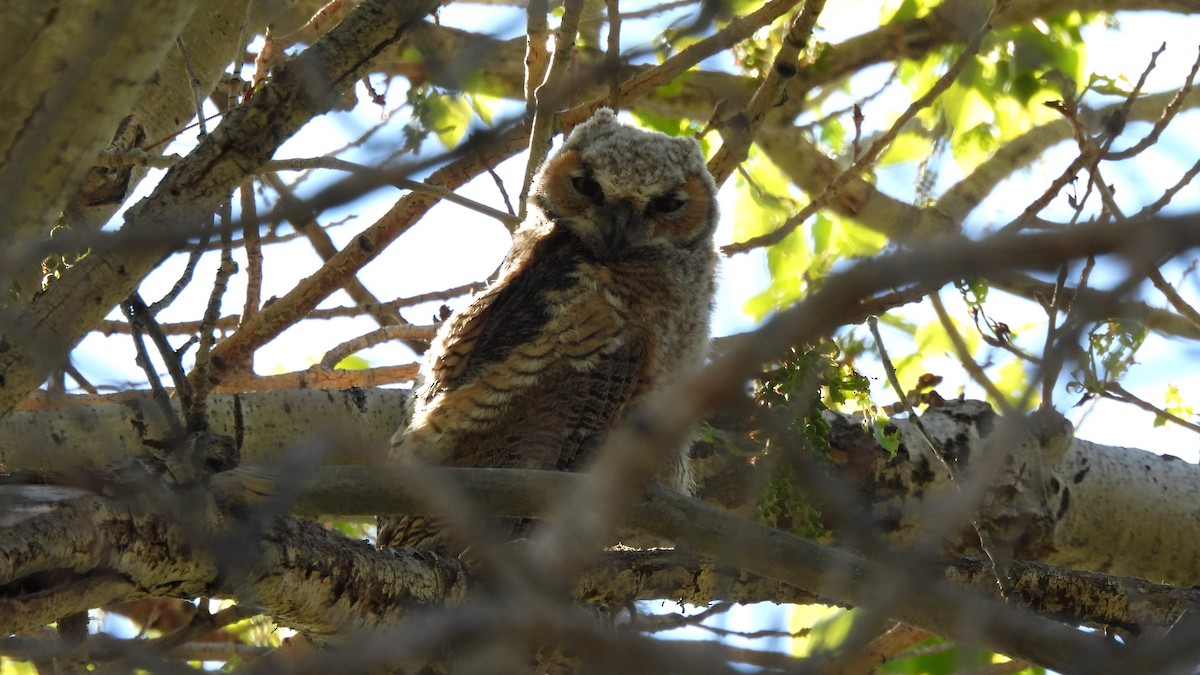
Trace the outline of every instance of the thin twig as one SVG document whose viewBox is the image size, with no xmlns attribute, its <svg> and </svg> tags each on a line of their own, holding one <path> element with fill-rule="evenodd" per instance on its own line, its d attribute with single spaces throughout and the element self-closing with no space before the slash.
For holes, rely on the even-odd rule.
<svg viewBox="0 0 1200 675">
<path fill-rule="evenodd" d="M 222 224 L 221 233 L 222 248 L 219 265 L 215 275 L 211 292 L 202 320 L 194 369 L 195 376 L 192 382 L 192 395 L 190 405 L 184 407 L 186 424 L 189 431 L 204 429 L 207 425 L 207 398 L 211 385 L 207 374 L 211 371 L 211 351 L 215 341 L 215 327 L 220 315 L 220 308 L 229 280 L 236 271 L 236 265 L 233 260 L 231 245 L 232 233 L 231 229 L 232 223 L 231 204 L 227 199 L 221 207 Z"/>
<path fill-rule="evenodd" d="M 1109 151 L 1104 153 L 1102 160 L 1123 160 L 1134 156 L 1156 143 L 1162 132 L 1181 108 L 1191 89 L 1200 66 L 1200 49 L 1196 60 L 1193 64 L 1184 85 L 1176 94 L 1164 109 L 1162 114 L 1156 122 L 1149 134 L 1133 146 L 1120 151 Z M 1122 107 L 1122 114 L 1127 115 L 1130 104 Z M 1139 81 L 1139 88 L 1143 83 Z"/>
<path fill-rule="evenodd" d="M 1065 353 L 1062 349 L 1054 350 L 1059 338 L 1060 328 L 1066 325 L 1066 319 L 1060 327 L 1058 316 L 1060 312 L 1069 318 L 1072 304 L 1064 292 L 1070 267 L 1064 263 L 1059 269 L 1049 303 L 1045 308 L 1047 315 L 1047 326 L 1042 351 L 1043 357 L 1041 361 L 1042 398 L 1040 408 L 1044 410 L 1053 409 L 1053 398 L 1058 379 L 1064 364 L 1062 357 Z M 1085 197 L 1074 204 L 1074 211 L 1068 225 L 1074 225 L 1082 215 L 1087 196 L 1091 188 L 1090 183 Z M 1079 288 L 1085 287 L 1087 275 L 1086 269 L 1081 275 Z"/>
<path fill-rule="evenodd" d="M 471 293 L 483 286 L 484 282 L 473 282 L 441 291 L 431 292 L 403 298 L 373 306 L 359 305 L 315 309 L 304 316 L 305 320 L 328 320 L 338 318 L 352 318 L 381 309 L 395 311 L 401 308 L 436 301 L 444 301 Z M 164 323 L 159 326 L 166 335 L 193 334 L 201 330 L 201 321 L 187 321 L 186 322 Z M 104 335 L 129 333 L 129 324 L 121 321 L 104 321 L 99 329 Z M 236 315 L 220 317 L 215 326 L 217 330 L 232 331 L 247 319 Z"/>
<path fill-rule="evenodd" d="M 1123 129 L 1132 107 L 1140 94 L 1149 75 L 1156 68 L 1157 59 L 1166 49 L 1167 45 L 1164 41 L 1159 48 L 1152 53 L 1149 63 L 1143 71 L 1135 85 L 1119 108 L 1111 113 L 1104 123 L 1100 132 L 1104 137 L 1104 145 L 1102 154 L 1099 159 L 1104 159 L 1116 137 Z M 1190 90 L 1191 80 L 1195 73 L 1194 68 L 1192 74 L 1185 83 L 1185 88 Z M 1183 102 L 1178 93 L 1176 98 Z M 1157 133 L 1151 132 L 1157 139 Z M 1200 65 L 1199 59 L 1196 65 Z"/>
<path fill-rule="evenodd" d="M 1076 179 L 1079 171 L 1083 169 L 1088 157 L 1082 154 L 1075 158 L 1038 198 L 1028 205 L 1022 213 L 998 230 L 1002 233 L 1014 233 L 1023 229 L 1029 224 L 1035 221 L 1037 215 L 1059 194 L 1064 187 Z"/>
<path fill-rule="evenodd" d="M 240 650 L 235 648 L 251 646 L 238 643 L 212 642 L 202 642 L 202 638 L 237 622 L 253 618 L 258 613 L 242 605 L 235 605 L 211 614 L 205 608 L 192 616 L 190 621 L 171 632 L 154 639 L 131 641 L 123 651 L 122 656 L 109 663 L 99 672 L 106 673 L 129 672 L 135 670 L 135 664 L 144 664 L 147 657 L 169 655 L 173 657 L 189 656 L 194 659 L 205 655 L 211 659 L 229 658 L 231 654 L 243 658 L 253 658 L 264 653 L 261 649 Z"/>
<path fill-rule="evenodd" d="M 343 360 L 354 353 L 391 340 L 410 340 L 431 341 L 436 333 L 438 326 L 392 325 L 386 326 L 344 342 L 327 351 L 320 361 L 320 366 L 324 368 L 333 369 Z"/>
<path fill-rule="evenodd" d="M 153 399 L 160 409 L 171 430 L 171 435 L 180 439 L 184 433 L 184 426 L 172 408 L 169 396 L 166 392 L 150 359 L 143 337 L 143 330 L 150 330 L 154 323 L 153 317 L 139 294 L 135 292 L 123 304 L 123 309 L 130 323 L 131 332 L 137 356 L 136 360 L 146 374 L 151 390 Z M 176 387 L 181 403 L 190 402 L 190 389 L 176 354 L 160 331 L 152 335 L 166 366 L 178 385 L 183 385 Z"/>
<path fill-rule="evenodd" d="M 188 75 L 191 86 L 199 129 L 199 134 L 202 138 L 208 134 L 203 111 L 203 100 L 204 96 L 200 89 L 201 83 L 195 72 L 191 59 L 182 35 L 176 37 L 176 44 L 181 56 L 184 67 Z"/>
<path fill-rule="evenodd" d="M 1069 270 L 1068 265 L 1063 265 L 1059 269 L 1049 303 L 1045 308 L 1047 319 L 1046 333 L 1042 351 L 1043 355 L 1049 354 L 1058 337 L 1058 314 L 1063 310 L 1066 303 L 1066 311 L 1069 311 L 1069 304 L 1063 292 L 1066 287 L 1067 277 Z M 1053 398 L 1058 378 L 1063 364 L 1057 360 L 1048 360 L 1043 357 L 1041 377 L 1042 381 L 1041 407 L 1045 409 L 1051 409 L 1053 405 Z M 1080 213 L 1077 209 L 1076 216 Z"/>
<path fill-rule="evenodd" d="M 213 222 L 210 217 L 206 227 L 202 230 L 199 241 L 189 252 L 189 256 L 185 268 L 171 288 L 162 298 L 150 305 L 148 310 L 151 315 L 156 315 L 175 301 L 191 281 L 196 267 L 202 254 L 206 249 L 211 236 Z"/>
<path fill-rule="evenodd" d="M 651 614 L 638 614 L 635 618 L 635 624 L 638 631 L 649 633 L 654 633 L 692 626 L 700 626 L 707 619 L 726 613 L 737 604 L 730 602 L 717 602 L 694 614 L 688 615 L 683 613 Z"/>
<path fill-rule="evenodd" d="M 76 383 L 78 388 L 89 394 L 97 394 L 98 390 L 74 365 L 68 361 L 63 367 L 63 372 L 72 378 Z"/>
<path fill-rule="evenodd" d="M 533 119 L 536 109 L 535 91 L 544 81 L 549 62 L 548 41 L 549 32 L 547 16 L 549 9 L 548 0 L 529 0 L 526 9 L 526 18 L 527 24 L 526 39 L 524 94 L 527 118 Z"/>
<path fill-rule="evenodd" d="M 326 231 L 318 226 L 316 213 L 302 200 L 295 195 L 291 186 L 284 183 L 277 174 L 267 174 L 263 180 L 280 196 L 280 205 L 295 228 L 303 233 L 319 257 L 326 262 L 335 258 L 339 252 L 337 247 Z M 366 286 L 355 276 L 349 276 L 342 286 L 352 300 L 360 305 L 373 307 L 368 313 L 380 326 L 407 323 L 397 312 L 382 309 L 384 306 Z"/>
<path fill-rule="evenodd" d="M 669 2 L 665 2 L 646 9 L 624 13 L 624 19 L 643 19 L 653 17 L 671 10 L 689 6 L 695 4 L 695 0 L 676 0 Z"/>
<path fill-rule="evenodd" d="M 263 255 L 253 181 L 247 180 L 240 188 L 240 205 L 245 254 L 247 259 L 247 268 L 246 295 L 240 322 L 255 315 L 258 311 L 261 304 L 262 276 Z"/>
<path fill-rule="evenodd" d="M 621 106 L 619 69 L 621 61 L 620 54 L 620 39 L 621 17 L 619 9 L 619 0 L 605 0 L 608 25 L 607 45 L 604 64 L 606 72 L 609 76 L 609 99 L 610 107 L 615 111 L 619 111 Z"/>
<path fill-rule="evenodd" d="M 517 214 L 513 207 L 503 181 L 493 167 L 488 167 L 487 172 L 492 178 L 500 194 L 506 208 L 507 213 L 513 216 L 513 225 L 508 228 L 512 231 L 520 222 L 517 218 Z"/>
<path fill-rule="evenodd" d="M 555 33 L 555 48 L 544 79 L 534 90 L 534 103 L 529 145 L 529 156 L 518 204 L 518 214 L 523 221 L 526 211 L 526 204 L 535 174 L 549 153 L 550 144 L 554 131 L 554 109 L 560 102 L 568 66 L 573 55 L 579 23 L 584 9 L 584 0 L 565 0 L 563 16 Z"/>
<path fill-rule="evenodd" d="M 1157 289 L 1165 296 L 1168 301 L 1179 313 L 1183 317 L 1194 325 L 1200 328 L 1200 313 L 1179 295 L 1172 285 L 1167 282 L 1159 269 L 1150 270 L 1149 277 Z"/>
<path fill-rule="evenodd" d="M 1176 184 L 1164 191 L 1163 195 L 1156 201 L 1140 211 L 1136 216 L 1147 216 L 1156 214 L 1173 200 L 1176 194 L 1190 183 L 1200 172 L 1200 159 L 1179 179 Z"/>
<path fill-rule="evenodd" d="M 1200 432 L 1200 425 L 1183 419 L 1152 404 L 1136 396 L 1127 390 L 1117 382 L 1109 382 L 1104 384 L 1100 394 L 1107 398 L 1131 404 L 1141 409 L 1152 413 L 1159 417 L 1170 421 L 1183 427 L 1196 432 Z"/>
<path fill-rule="evenodd" d="M 511 230 L 521 221 L 511 213 L 511 207 L 505 194 L 505 200 L 510 212 L 506 213 L 467 198 L 445 188 L 404 177 L 410 168 L 406 167 L 399 171 L 382 170 L 329 156 L 267 161 L 263 167 L 262 173 L 314 169 L 340 170 L 369 178 L 374 182 L 381 185 L 392 185 L 399 188 L 435 196 L 498 220 Z"/>
<path fill-rule="evenodd" d="M 885 80 L 872 92 L 841 108 L 832 111 L 807 123 L 797 125 L 795 129 L 803 131 L 814 129 L 833 119 L 849 114 L 861 116 L 861 107 L 884 94 L 896 80 L 900 68 L 896 65 Z M 856 138 L 860 132 L 861 119 L 856 124 Z M 852 154 L 856 159 L 858 155 L 856 147 Z"/>
</svg>

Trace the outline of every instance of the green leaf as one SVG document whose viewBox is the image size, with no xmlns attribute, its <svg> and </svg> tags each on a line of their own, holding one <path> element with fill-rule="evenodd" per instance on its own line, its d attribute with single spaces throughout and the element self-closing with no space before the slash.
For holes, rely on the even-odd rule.
<svg viewBox="0 0 1200 675">
<path fill-rule="evenodd" d="M 752 12 L 760 8 L 762 4 L 759 0 L 732 0 L 729 4 L 729 11 L 735 16 L 742 16 Z"/>
<path fill-rule="evenodd" d="M 791 305 L 798 301 L 804 294 L 802 289 L 798 287 L 784 287 L 773 284 L 771 286 L 750 298 L 743 306 L 743 312 L 755 321 L 760 321 L 777 309 Z"/>
<path fill-rule="evenodd" d="M 970 307 L 974 307 L 979 306 L 986 302 L 990 287 L 989 282 L 985 279 L 971 279 L 958 282 L 956 285 L 962 295 L 964 301 Z"/>
<path fill-rule="evenodd" d="M 1181 419 L 1188 420 L 1194 417 L 1195 413 L 1193 408 L 1189 403 L 1185 402 L 1176 385 L 1169 384 L 1164 395 L 1165 404 L 1164 411 Z M 1157 414 L 1153 426 L 1161 426 L 1172 420 Z"/>
<path fill-rule="evenodd" d="M 890 0 L 889 2 L 885 2 L 881 9 L 881 25 L 908 21 L 926 15 L 930 9 L 930 3 L 919 0 L 901 0 L 897 2 Z"/>
<path fill-rule="evenodd" d="M 826 636 L 820 635 L 817 626 L 823 623 L 832 621 L 847 614 L 848 610 L 838 607 L 816 604 L 792 605 L 788 607 L 787 616 L 788 631 L 797 636 L 790 639 L 789 650 L 792 656 L 803 657 L 812 655 L 821 649 L 818 645 Z"/>
<path fill-rule="evenodd" d="M 1114 319 L 1097 325 L 1088 336 L 1088 345 L 1090 376 L 1099 384 L 1119 381 L 1135 362 L 1134 357 L 1148 334 L 1147 328 L 1138 322 L 1130 320 L 1118 320 Z"/>
<path fill-rule="evenodd" d="M 927 157 L 931 151 L 931 144 L 928 138 L 912 132 L 906 131 L 899 134 L 884 152 L 879 161 L 879 166 L 884 166 L 902 162 L 918 161 Z"/>
<path fill-rule="evenodd" d="M 888 241 L 886 235 L 848 220 L 839 219 L 837 252 L 841 258 L 865 257 L 876 254 L 882 250 Z"/>
<path fill-rule="evenodd" d="M 906 334 L 911 337 L 915 335 L 918 328 L 917 324 L 909 318 L 892 313 L 888 313 L 879 317 L 880 323 Z"/>
<path fill-rule="evenodd" d="M 814 223 L 811 229 L 813 242 L 813 252 L 820 254 L 825 254 L 830 250 L 834 237 L 834 224 L 832 219 L 822 213 L 818 213 L 814 220 Z"/>
<path fill-rule="evenodd" d="M 864 618 L 862 610 L 853 609 L 827 608 L 820 606 L 810 606 L 818 609 L 802 612 L 797 612 L 797 616 L 790 618 L 789 623 L 792 627 L 799 623 L 797 631 L 807 626 L 810 630 L 806 638 L 793 638 L 791 648 L 794 656 L 810 656 L 835 650 L 846 640 L 857 619 Z"/>
<path fill-rule="evenodd" d="M 639 125 L 654 130 L 673 136 L 693 135 L 695 131 L 692 127 L 689 120 L 679 117 L 662 115 L 650 112 L 640 111 L 634 111 L 633 116 Z"/>
<path fill-rule="evenodd" d="M 808 287 L 806 276 L 812 266 L 812 253 L 809 242 L 802 229 L 798 229 L 767 250 L 768 269 L 772 280 L 770 287 L 747 303 L 746 311 L 760 319 L 767 313 L 759 314 L 751 311 L 752 305 L 763 310 L 762 301 L 769 298 L 773 304 L 765 308 L 767 312 L 793 304 L 804 295 Z"/>
<path fill-rule="evenodd" d="M 775 230 L 795 211 L 795 206 L 788 197 L 790 185 L 773 164 L 769 162 L 757 148 L 752 146 L 747 161 L 743 163 L 744 176 L 739 174 L 736 181 L 734 240 L 745 240 Z M 751 316 L 760 319 L 779 307 L 792 304 L 802 295 L 806 287 L 803 276 L 812 257 L 802 229 L 791 233 L 778 244 L 767 249 L 767 260 L 772 279 L 771 286 L 748 301 L 743 309 Z"/>
<path fill-rule="evenodd" d="M 898 449 L 900 442 L 899 431 L 897 428 L 890 426 L 890 420 L 880 417 L 876 417 L 871 424 L 871 430 L 874 440 L 890 455 L 894 456 Z"/>
<path fill-rule="evenodd" d="M 467 100 L 472 110 L 485 125 L 493 126 L 494 112 L 495 106 L 503 100 L 498 98 L 482 94 L 475 93 L 467 95 Z"/>
<path fill-rule="evenodd" d="M 367 360 L 356 354 L 353 354 L 344 358 L 334 365 L 334 369 L 347 370 L 364 370 L 370 367 L 370 364 Z"/>
<path fill-rule="evenodd" d="M 1088 83 L 1087 89 L 1098 93 L 1126 98 L 1132 93 L 1133 89 L 1127 79 L 1123 75 L 1118 79 L 1106 76 L 1096 74 L 1092 74 Z"/>
<path fill-rule="evenodd" d="M 1006 398 L 1010 404 L 1016 404 L 1022 401 L 1026 393 L 1030 388 L 1030 381 L 1023 361 L 1015 357 L 1001 365 L 993 382 L 996 387 Z M 1040 403 L 1040 397 L 1035 393 L 1028 399 L 1026 409 L 1032 409 Z"/>
<path fill-rule="evenodd" d="M 915 656 L 889 661 L 880 668 L 881 672 L 900 673 L 911 675 L 949 675 L 966 671 L 981 670 L 993 664 L 1006 662 L 1008 659 L 981 649 L 966 647 L 949 643 L 945 640 L 935 637 L 917 646 Z M 1043 669 L 1029 668 L 1019 672 L 1025 674 L 1044 673 Z"/>
<path fill-rule="evenodd" d="M 974 129 L 980 126 L 990 126 L 995 120 L 993 105 L 994 98 L 986 95 L 979 89 L 973 87 L 969 88 L 955 85 L 949 89 L 944 99 L 948 119 L 954 129 L 961 132 Z"/>
<path fill-rule="evenodd" d="M 845 146 L 846 140 L 846 131 L 844 123 L 837 117 L 830 117 L 823 122 L 819 127 L 819 140 L 828 147 L 838 151 L 842 150 Z"/>
<path fill-rule="evenodd" d="M 942 356 L 954 353 L 952 342 L 938 320 L 934 319 L 920 326 L 915 335 L 915 346 L 918 353 L 927 358 L 931 356 Z"/>
<path fill-rule="evenodd" d="M 426 102 L 428 107 L 426 120 L 429 126 L 437 135 L 439 139 L 445 147 L 450 148 L 457 146 L 467 132 L 472 115 L 472 108 L 463 96 L 446 94 L 438 96 L 430 96 Z"/>
<path fill-rule="evenodd" d="M 964 131 L 957 133 L 951 141 L 951 149 L 955 159 L 964 172 L 972 171 L 992 156 L 1001 144 L 995 126 L 990 123 L 985 123 Z"/>
</svg>

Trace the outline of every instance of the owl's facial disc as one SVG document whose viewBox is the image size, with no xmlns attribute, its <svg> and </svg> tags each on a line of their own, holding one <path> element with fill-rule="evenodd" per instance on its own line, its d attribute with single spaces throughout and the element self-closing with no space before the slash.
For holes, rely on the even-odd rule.
<svg viewBox="0 0 1200 675">
<path fill-rule="evenodd" d="M 623 166 L 601 162 L 599 166 L 592 166 L 578 150 L 568 148 L 550 160 L 541 171 L 530 203 L 545 213 L 547 220 L 569 228 L 579 236 L 599 259 L 613 261 L 641 249 L 660 247 L 688 246 L 700 237 L 707 236 L 712 222 L 712 200 L 709 186 L 697 177 L 680 178 L 681 183 L 661 177 L 654 181 L 635 180 Z"/>
</svg>

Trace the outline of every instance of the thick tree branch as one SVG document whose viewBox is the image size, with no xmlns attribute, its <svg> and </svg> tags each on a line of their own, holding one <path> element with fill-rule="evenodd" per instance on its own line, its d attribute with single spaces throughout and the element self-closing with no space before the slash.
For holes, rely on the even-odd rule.
<svg viewBox="0 0 1200 675">
<path fill-rule="evenodd" d="M 75 575 L 108 571 L 129 577 L 140 592 L 188 597 L 201 594 L 231 595 L 325 641 L 340 641 L 363 630 L 398 625 L 403 612 L 425 604 L 457 600 L 465 590 L 462 564 L 408 551 L 377 551 L 302 520 L 269 515 L 281 504 L 257 499 L 250 503 L 224 497 L 256 472 L 242 469 L 216 475 L 216 501 L 243 515 L 230 519 L 192 489 L 157 499 L 106 497 L 77 491 L 47 513 L 33 514 L 5 530 L 3 541 L 10 546 L 29 539 L 31 527 L 43 532 L 49 522 L 77 532 L 74 545 L 110 553 L 73 568 Z M 882 567 L 851 554 L 768 529 L 659 487 L 652 487 L 629 515 L 629 522 L 659 535 L 673 537 L 681 545 L 726 562 L 713 568 L 678 554 L 640 554 L 643 579 L 663 584 L 673 596 L 700 581 L 700 598 L 724 595 L 722 587 L 749 592 L 766 582 L 744 576 L 748 570 L 832 601 L 870 607 L 880 604 L 877 582 L 886 575 Z M 929 578 L 919 582 L 919 596 L 905 593 L 901 619 L 951 637 L 968 638 L 960 629 L 998 635 L 989 645 L 1065 670 L 1087 653 L 1096 657 L 1109 649 L 1103 643 L 1031 615 L 1022 615 L 954 590 Z M 495 504 L 494 515 L 530 515 L 557 496 L 576 492 L 581 476 L 554 472 L 457 470 L 469 490 Z M 321 473 L 338 476 L 309 488 L 299 502 L 300 510 L 328 508 L 330 493 L 345 493 L 345 479 L 353 480 L 361 502 L 349 508 L 386 506 L 399 512 L 421 511 L 414 499 L 368 471 L 346 467 Z M 73 558 L 65 551 L 40 558 L 38 565 L 4 570 L 3 584 L 17 583 L 24 593 L 39 593 L 37 569 L 61 568 Z M 628 585 L 629 566 L 623 563 L 626 587 L 593 588 L 587 578 L 578 588 L 589 600 L 607 602 L 648 597 L 644 588 Z M 2 629 L 8 632 L 52 618 L 18 611 L 14 604 Z M 127 474 L 145 497 L 149 483 L 135 471 Z M 978 571 L 968 567 L 958 575 L 969 580 Z M 960 612 L 972 618 L 965 623 L 951 619 Z M 287 477 L 275 485 L 290 493 Z M 684 564 L 689 572 L 680 583 L 683 570 L 669 570 Z M 655 569 L 646 572 L 647 555 Z M 522 489 L 512 490 L 514 476 Z M 1041 598 L 1052 607 L 1056 599 Z"/>
<path fill-rule="evenodd" d="M 7 78 L 0 91 L 6 103 L 0 118 L 0 203 L 6 205 L 0 217 L 0 232 L 14 239 L 47 232 L 83 180 L 86 168 L 111 140 L 122 119 L 143 94 L 167 53 L 175 48 L 175 39 L 199 3 L 195 0 L 166 3 L 149 0 L 140 0 L 124 3 L 87 3 L 92 11 L 81 11 L 58 2 L 29 4 L 13 9 L 0 29 L 0 52 L 6 55 L 5 63 L 23 76 Z M 138 35 L 138 40 L 113 40 L 114 35 Z M 85 52 L 87 59 L 71 56 Z"/>
</svg>

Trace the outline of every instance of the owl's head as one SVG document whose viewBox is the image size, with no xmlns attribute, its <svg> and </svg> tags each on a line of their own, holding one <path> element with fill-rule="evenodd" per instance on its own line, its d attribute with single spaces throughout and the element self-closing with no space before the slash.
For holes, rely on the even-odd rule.
<svg viewBox="0 0 1200 675">
<path fill-rule="evenodd" d="M 670 136 L 621 124 L 610 109 L 600 109 L 592 118 L 575 128 L 559 152 L 544 164 L 535 179 L 529 202 L 531 212 L 540 212 L 542 222 L 571 229 L 598 260 L 611 261 L 661 248 L 710 249 L 717 219 L 714 181 L 707 170 L 701 147 L 694 138 Z"/>
</svg>

